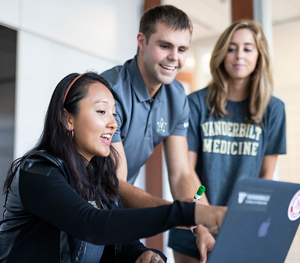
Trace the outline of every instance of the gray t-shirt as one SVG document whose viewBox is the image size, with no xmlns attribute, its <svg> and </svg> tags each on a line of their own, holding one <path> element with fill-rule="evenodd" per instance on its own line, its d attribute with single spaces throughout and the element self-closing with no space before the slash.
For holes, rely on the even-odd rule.
<svg viewBox="0 0 300 263">
<path fill-rule="evenodd" d="M 262 126 L 255 124 L 251 124 L 246 121 L 248 114 L 248 99 L 240 102 L 227 101 L 226 109 L 229 114 L 225 117 L 217 119 L 214 115 L 208 117 L 209 111 L 205 101 L 206 98 L 207 88 L 192 93 L 188 97 L 191 111 L 190 124 L 187 137 L 188 139 L 189 150 L 198 153 L 198 160 L 196 170 L 202 184 L 206 186 L 206 194 L 211 205 L 226 205 L 236 182 L 240 179 L 246 177 L 258 178 L 260 171 L 264 155 L 282 154 L 286 153 L 286 128 L 285 111 L 283 102 L 276 98 L 272 97 L 265 111 L 264 117 L 262 121 Z"/>
<path fill-rule="evenodd" d="M 187 135 L 189 150 L 197 153 L 198 157 L 196 171 L 200 179 L 202 184 L 206 186 L 206 194 L 211 205 L 226 205 L 229 199 L 235 184 L 238 180 L 247 177 L 258 178 L 260 171 L 264 155 L 281 154 L 286 153 L 286 128 L 284 104 L 279 99 L 272 97 L 265 111 L 261 126 L 254 124 L 249 124 L 246 120 L 248 113 L 248 99 L 240 102 L 236 102 L 228 101 L 226 107 L 228 114 L 226 117 L 217 119 L 214 115 L 208 118 L 209 110 L 205 102 L 207 91 L 207 87 L 188 96 L 190 108 L 190 124 Z M 176 251 L 196 258 L 200 258 L 199 250 L 196 245 L 195 238 L 190 231 L 173 228 L 169 234 L 169 246 Z"/>
<path fill-rule="evenodd" d="M 133 184 L 138 174 L 139 170 L 145 163 L 153 152 L 154 147 L 171 135 L 186 136 L 188 124 L 189 112 L 188 100 L 187 100 L 184 89 L 180 83 L 174 80 L 171 84 L 161 86 L 154 99 L 151 98 L 139 71 L 135 58 L 127 61 L 123 66 L 118 66 L 102 73 L 101 76 L 105 78 L 112 87 L 116 104 L 117 119 L 118 126 L 117 130 L 113 137 L 112 142 L 121 142 L 122 140 L 127 160 L 128 170 L 128 174 L 127 178 L 128 182 Z"/>
</svg>

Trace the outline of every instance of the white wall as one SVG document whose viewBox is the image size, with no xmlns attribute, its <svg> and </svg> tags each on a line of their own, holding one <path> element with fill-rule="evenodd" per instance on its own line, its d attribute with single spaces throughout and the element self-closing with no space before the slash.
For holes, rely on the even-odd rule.
<svg viewBox="0 0 300 263">
<path fill-rule="evenodd" d="M 300 58 L 300 19 L 296 21 L 274 26 L 273 29 L 274 71 L 275 90 L 274 94 L 281 99 L 285 103 L 287 126 L 287 154 L 278 157 L 278 168 L 279 180 L 289 182 L 300 183 L 300 129 L 300 80 L 299 76 L 300 72 L 299 62 Z M 300 229 L 299 227 L 287 257 L 285 263 L 293 263 L 300 262 L 300 253 L 299 249 L 300 245 Z"/>
<path fill-rule="evenodd" d="M 100 72 L 115 65 L 114 64 L 102 59 L 56 43 L 21 31 L 19 34 L 18 57 L 17 66 L 18 64 L 16 99 L 15 156 L 20 156 L 34 145 L 42 132 L 44 117 L 54 88 L 63 77 L 72 72 L 84 72 L 87 70 L 95 70 Z"/>
<path fill-rule="evenodd" d="M 273 28 L 274 38 L 274 64 L 275 97 L 277 96 L 284 101 L 286 110 L 287 128 L 287 155 L 281 156 L 279 159 L 279 165 L 280 177 L 282 180 L 300 183 L 300 178 L 299 174 L 300 166 L 300 136 L 300 117 L 299 113 L 300 109 L 300 80 L 299 76 L 300 70 L 299 64 L 300 56 L 300 52 L 299 48 L 300 44 L 300 20 L 276 26 Z"/>
<path fill-rule="evenodd" d="M 35 144 L 42 130 L 44 117 L 52 92 L 58 82 L 66 75 L 72 72 L 84 72 L 88 70 L 94 70 L 100 72 L 117 64 L 122 64 L 128 59 L 133 57 L 136 52 L 136 36 L 138 32 L 139 19 L 142 13 L 142 0 L 121 1 L 117 0 L 91 0 L 87 1 L 77 0 L 0 0 L 0 24 L 18 30 L 16 108 L 15 157 L 20 156 Z"/>
<path fill-rule="evenodd" d="M 12 28 L 17 28 L 19 24 L 20 14 L 20 0 L 12 0 L 8 1 L 4 0 L 0 0 L 0 23 L 5 26 L 14 27 Z"/>
</svg>

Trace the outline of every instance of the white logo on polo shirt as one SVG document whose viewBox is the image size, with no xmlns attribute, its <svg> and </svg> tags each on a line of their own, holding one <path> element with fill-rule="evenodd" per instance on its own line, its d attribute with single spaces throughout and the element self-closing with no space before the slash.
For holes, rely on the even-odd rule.
<svg viewBox="0 0 300 263">
<path fill-rule="evenodd" d="M 189 126 L 189 122 L 185 122 L 183 125 L 185 129 L 186 128 Z"/>
<path fill-rule="evenodd" d="M 162 117 L 160 121 L 161 122 L 157 122 L 158 128 L 157 132 L 160 132 L 161 131 L 165 133 L 165 126 L 168 124 L 162 120 L 164 119 Z"/>
</svg>

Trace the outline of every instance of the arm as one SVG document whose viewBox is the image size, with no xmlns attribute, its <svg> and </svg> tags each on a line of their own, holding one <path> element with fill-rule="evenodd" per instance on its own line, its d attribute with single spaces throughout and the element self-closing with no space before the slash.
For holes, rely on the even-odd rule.
<svg viewBox="0 0 300 263">
<path fill-rule="evenodd" d="M 284 103 L 281 101 L 272 97 L 266 111 L 267 116 L 265 117 L 268 137 L 267 135 L 266 141 L 267 145 L 262 164 L 260 172 L 259 177 L 265 179 L 272 180 L 274 171 L 275 170 L 278 154 L 286 154 L 286 125 L 285 110 Z"/>
<path fill-rule="evenodd" d="M 200 185 L 199 178 L 194 170 L 194 179 L 190 172 L 190 168 L 187 142 L 186 137 L 182 136 L 169 136 L 164 143 L 165 154 L 168 168 L 170 185 L 171 189 L 174 199 L 184 198 L 189 197 L 193 197 L 196 192 L 195 181 Z M 200 224 L 194 231 L 197 237 L 196 243 L 200 253 L 201 260 L 206 263 L 207 256 L 207 252 L 211 251 L 215 243 L 215 240 L 205 227 Z M 193 171 L 195 167 L 197 160 L 197 154 L 195 153 L 193 157 Z M 212 206 L 202 205 L 202 210 L 204 206 L 205 207 L 210 208 Z M 195 202 L 197 203 L 196 208 L 200 202 L 199 202 Z"/>
<path fill-rule="evenodd" d="M 200 186 L 201 184 L 200 180 L 197 174 L 195 169 L 197 164 L 198 155 L 197 153 L 193 151 L 189 151 L 188 154 L 189 161 L 190 167 L 191 172 L 194 180 L 197 186 Z M 209 203 L 205 193 L 204 192 L 200 200 L 203 204 L 209 205 Z"/>
<path fill-rule="evenodd" d="M 179 225 L 190 226 L 195 224 L 195 219 L 205 223 L 208 218 L 206 218 L 205 211 L 197 210 L 199 214 L 195 217 L 195 203 L 181 203 L 177 201 L 170 205 L 152 208 L 134 209 L 122 209 L 98 210 L 77 194 L 70 186 L 58 169 L 52 169 L 51 173 L 46 176 L 32 172 L 21 171 L 19 188 L 22 204 L 26 210 L 33 215 L 64 231 L 68 234 L 79 239 L 100 245 L 128 242 L 144 237 L 152 236 Z M 212 222 L 207 222 L 210 226 Z"/>
<path fill-rule="evenodd" d="M 207 253 L 212 251 L 213 248 L 215 244 L 215 240 L 211 234 L 210 234 L 206 228 L 201 225 L 198 225 L 193 231 L 196 236 L 196 243 L 200 253 L 200 258 L 201 262 L 206 262 L 207 260 Z M 193 151 L 189 151 L 188 153 L 190 168 L 194 179 L 196 183 L 196 185 L 201 185 L 200 179 L 199 178 L 196 172 L 196 168 L 198 156 L 198 153 L 197 153 Z M 210 205 L 207 198 L 205 193 L 201 196 L 200 202 L 206 205 Z"/>
<path fill-rule="evenodd" d="M 165 256 L 162 252 L 155 249 L 149 249 L 144 246 L 139 240 L 138 240 L 128 243 L 123 243 L 119 245 L 120 247 L 119 254 L 119 258 L 117 262 L 131 262 L 146 263 L 150 263 L 152 258 L 155 257 L 159 259 L 158 262 L 161 263 L 165 262 L 167 258 Z M 108 257 L 108 262 L 111 262 L 110 261 Z"/>
<path fill-rule="evenodd" d="M 277 161 L 278 155 L 276 154 L 272 155 L 268 155 L 264 156 L 263 161 L 260 172 L 259 177 L 263 179 L 272 180 L 273 176 Z"/>
<path fill-rule="evenodd" d="M 188 150 L 187 141 L 186 137 L 182 136 L 170 135 L 164 142 L 164 148 L 169 177 L 170 187 L 174 200 L 175 199 L 189 198 L 193 197 L 197 190 L 195 183 L 192 176 L 190 172 L 190 168 L 188 158 Z"/>
<path fill-rule="evenodd" d="M 117 170 L 117 174 L 119 181 L 119 191 L 123 202 L 125 207 L 129 208 L 150 207 L 168 204 L 171 203 L 158 197 L 152 195 L 146 192 L 139 188 L 134 186 L 127 182 L 127 163 L 125 154 L 122 142 L 118 142 L 112 144 L 114 148 L 118 151 L 119 155 L 119 165 Z"/>
</svg>

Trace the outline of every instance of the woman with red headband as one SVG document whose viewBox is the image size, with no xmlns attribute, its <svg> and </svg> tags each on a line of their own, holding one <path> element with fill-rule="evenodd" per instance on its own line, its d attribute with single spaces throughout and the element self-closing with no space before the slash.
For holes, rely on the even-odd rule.
<svg viewBox="0 0 300 263">
<path fill-rule="evenodd" d="M 96 73 L 88 73 L 80 75 L 73 73 L 61 80 L 53 93 L 47 113 L 43 132 L 37 145 L 22 157 L 14 161 L 8 174 L 4 187 L 6 198 L 4 215 L 0 225 L 0 262 L 13 263 L 18 262 L 27 263 L 37 262 L 50 263 L 79 262 L 83 263 L 116 262 L 165 262 L 165 257 L 161 252 L 147 249 L 138 239 L 151 236 L 177 226 L 191 226 L 199 224 L 212 228 L 221 224 L 227 208 L 206 206 L 199 204 L 176 201 L 172 204 L 155 208 L 133 209 L 124 209 L 118 191 L 118 182 L 116 174 L 118 154 L 110 144 L 117 126 L 115 119 L 115 102 L 107 82 Z"/>
</svg>

